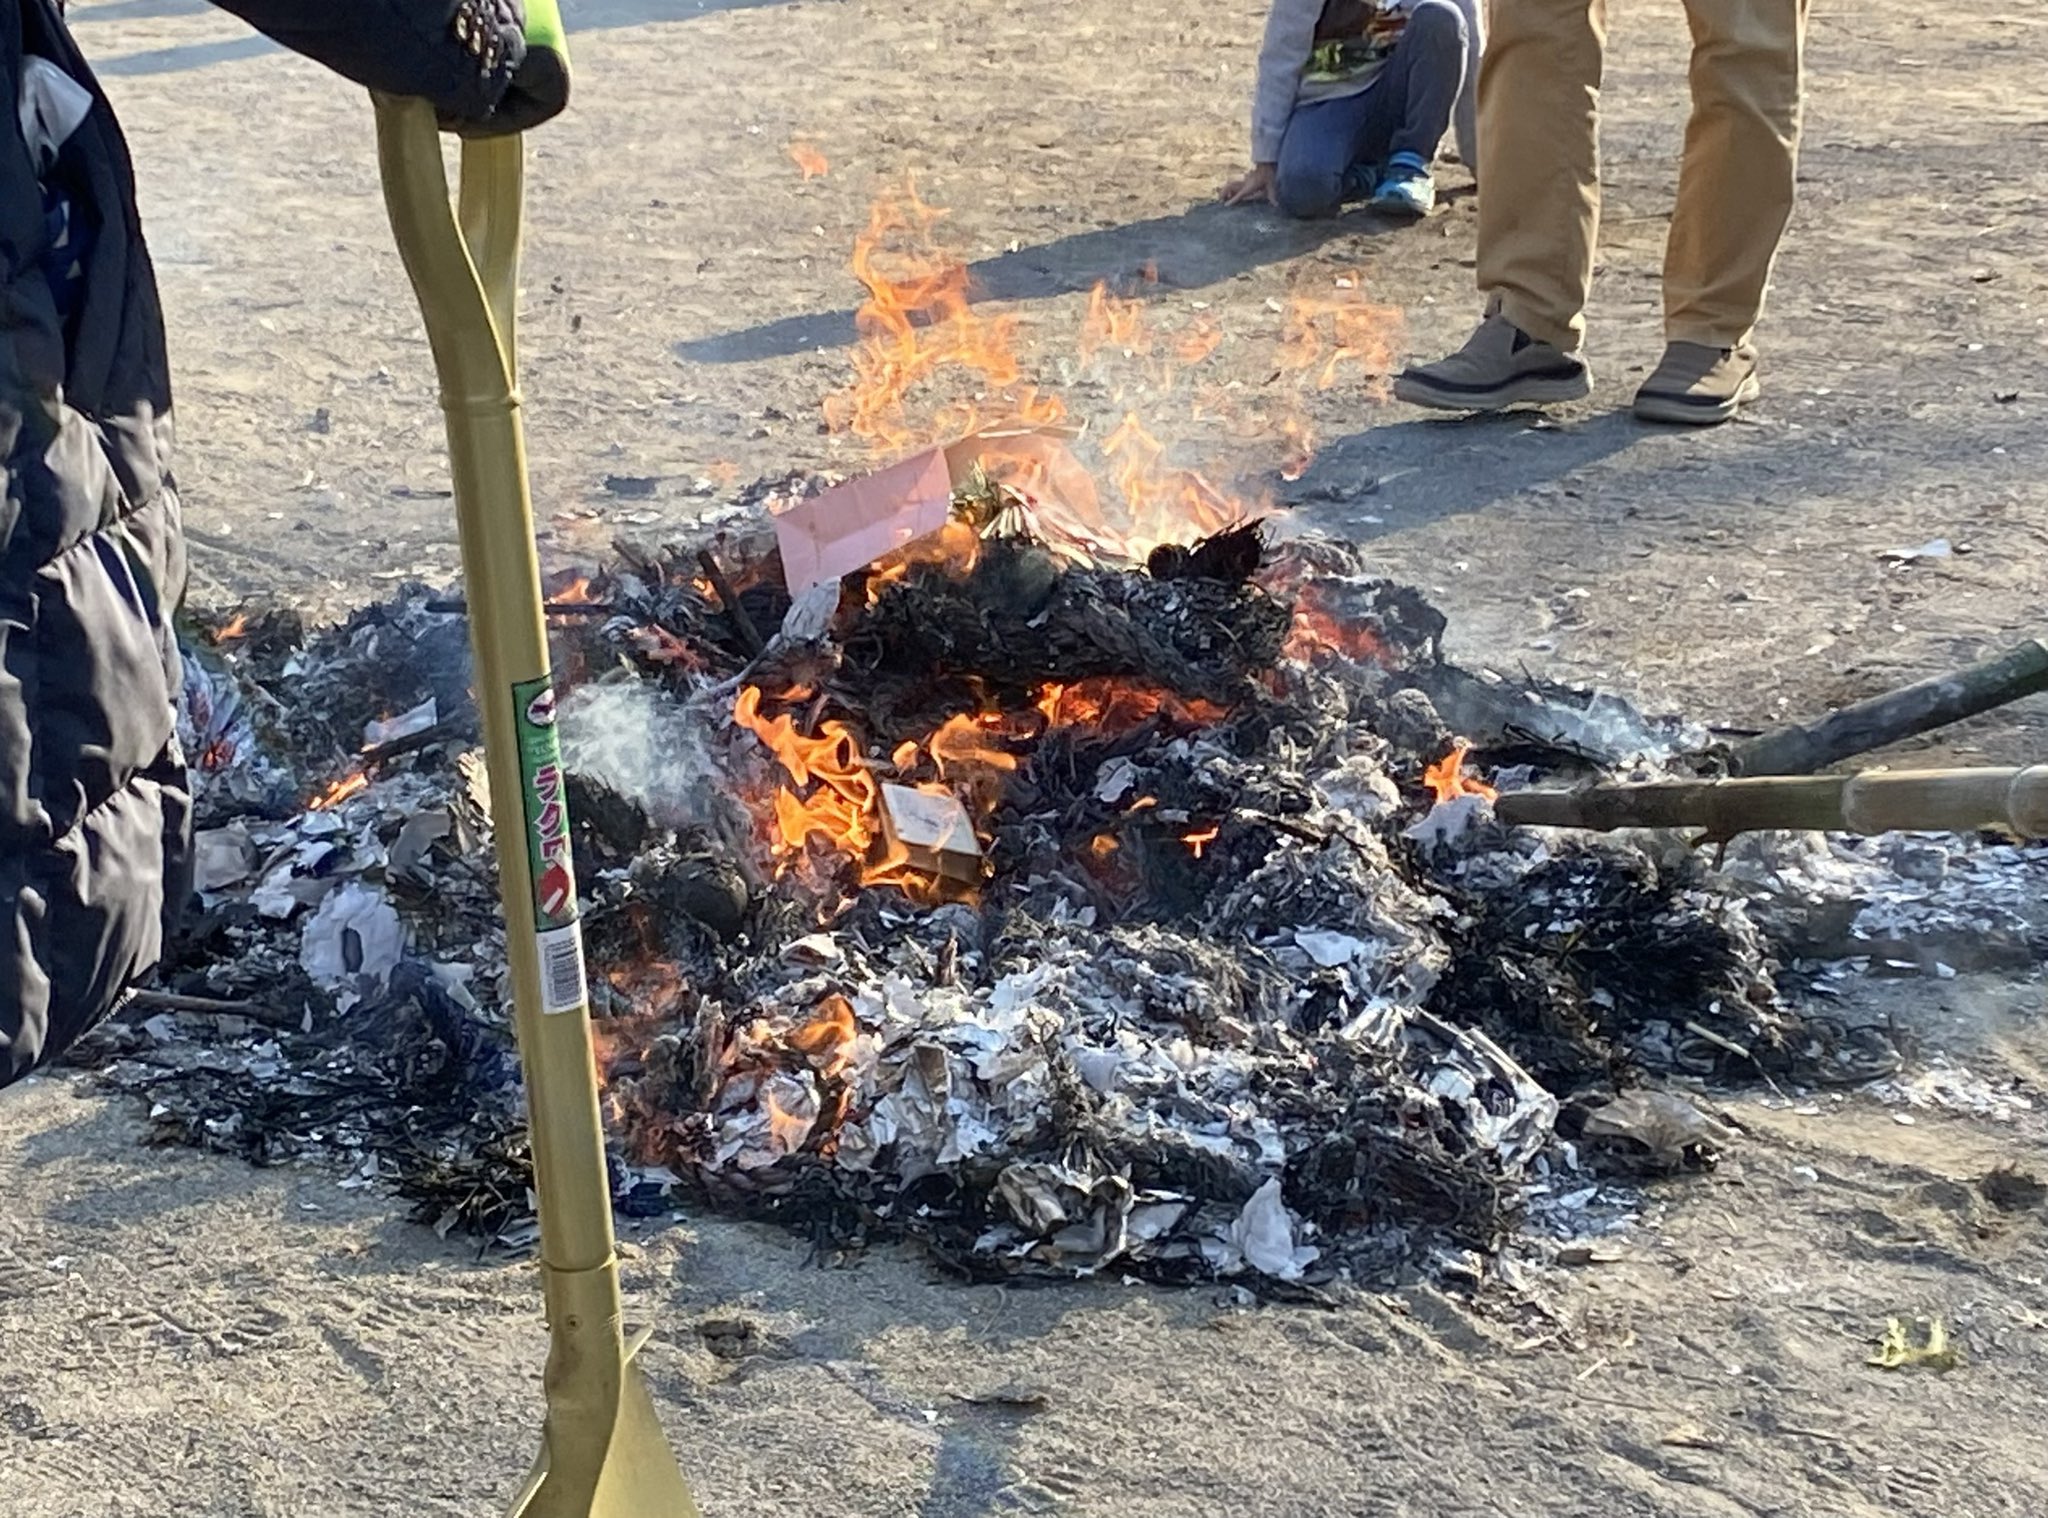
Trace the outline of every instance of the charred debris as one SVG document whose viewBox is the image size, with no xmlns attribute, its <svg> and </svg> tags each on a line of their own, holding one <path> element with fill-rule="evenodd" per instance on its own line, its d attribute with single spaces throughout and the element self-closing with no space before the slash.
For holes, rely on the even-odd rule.
<svg viewBox="0 0 2048 1518">
<path fill-rule="evenodd" d="M 1505 829 L 1491 822 L 1487 783 L 1654 770 L 1695 735 L 1608 698 L 1472 674 L 1443 660 L 1444 619 L 1414 590 L 1374 577 L 1351 547 L 1247 526 L 1126 563 L 1044 534 L 967 491 L 939 529 L 821 586 L 788 586 L 770 532 L 735 528 L 657 550 L 623 545 L 607 566 L 549 583 L 617 1205 L 643 1215 L 706 1204 L 783 1221 L 831 1252 L 907 1235 L 967 1276 L 1112 1272 L 1176 1281 L 1229 1275 L 1272 1290 L 1603 1227 L 1604 1179 L 1713 1162 L 1717 1126 L 1670 1082 L 1849 1083 L 1896 1067 L 1889 1040 L 1792 1007 L 1760 922 L 1686 850 Z M 147 1102 L 154 1136 L 272 1163 L 315 1160 L 410 1198 L 423 1222 L 509 1244 L 531 1238 L 530 1197 L 461 602 L 444 590 L 411 585 L 331 628 L 260 610 L 193 631 L 185 729 L 203 785 L 198 902 L 169 975 L 93 1046 L 100 1079 Z M 783 510 L 821 487 L 793 476 L 753 496 Z M 1669 1142 L 1629 1117 L 1652 1108 L 1681 1129 Z"/>
</svg>

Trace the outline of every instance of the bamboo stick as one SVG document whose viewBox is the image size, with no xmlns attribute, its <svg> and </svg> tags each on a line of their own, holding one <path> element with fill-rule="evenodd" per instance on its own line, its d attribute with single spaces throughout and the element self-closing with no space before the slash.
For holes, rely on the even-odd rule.
<svg viewBox="0 0 2048 1518">
<path fill-rule="evenodd" d="M 1726 838 L 1747 831 L 1815 830 L 1873 834 L 1897 830 L 1972 831 L 1997 828 L 2027 838 L 2048 837 L 2048 764 L 2027 767 L 1868 772 L 1849 776 L 1758 777 L 1715 781 L 1675 781 L 1516 792 L 1498 798 L 1495 813 L 1501 823 L 1608 831 L 1627 828 L 1703 828 L 1711 838 Z"/>
<path fill-rule="evenodd" d="M 1777 729 L 1737 746 L 1730 757 L 1734 774 L 1753 777 L 1811 774 L 1837 762 L 1949 724 L 2048 689 L 2048 645 L 2030 638 L 1996 657 L 1962 670 L 1935 676 L 1837 710 L 1811 722 Z"/>
</svg>

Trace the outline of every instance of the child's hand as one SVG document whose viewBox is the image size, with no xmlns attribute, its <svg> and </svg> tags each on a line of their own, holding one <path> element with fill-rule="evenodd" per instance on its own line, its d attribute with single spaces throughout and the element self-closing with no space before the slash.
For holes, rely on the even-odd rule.
<svg viewBox="0 0 2048 1518">
<path fill-rule="evenodd" d="M 1234 206 L 1262 200 L 1270 204 L 1277 204 L 1276 189 L 1276 166 L 1271 163 L 1255 164 L 1250 171 L 1221 188 L 1220 199 L 1227 205 Z"/>
</svg>

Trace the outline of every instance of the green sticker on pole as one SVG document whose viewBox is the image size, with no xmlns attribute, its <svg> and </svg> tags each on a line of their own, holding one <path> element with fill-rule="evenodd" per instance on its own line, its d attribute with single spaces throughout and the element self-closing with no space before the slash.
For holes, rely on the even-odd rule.
<svg viewBox="0 0 2048 1518">
<path fill-rule="evenodd" d="M 539 956 L 542 1012 L 549 1014 L 571 1013 L 586 1005 L 586 982 L 568 817 L 565 777 L 556 723 L 557 707 L 551 678 L 515 683 L 513 692 L 536 939 Z"/>
</svg>

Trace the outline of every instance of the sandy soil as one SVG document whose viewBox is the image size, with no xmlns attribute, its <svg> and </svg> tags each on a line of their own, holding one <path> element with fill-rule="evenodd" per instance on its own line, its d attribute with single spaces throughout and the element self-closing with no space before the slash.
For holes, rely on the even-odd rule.
<svg viewBox="0 0 2048 1518">
<path fill-rule="evenodd" d="M 1466 1306 L 1420 1288 L 1323 1312 L 1097 1283 L 1028 1291 L 942 1285 L 909 1255 L 821 1271 L 788 1236 L 703 1217 L 642 1237 L 629 1264 L 634 1310 L 661 1325 L 649 1368 L 708 1514 L 1525 1515 L 2000 1515 L 2043 1511 L 2048 1251 L 2039 1214 L 1999 1214 L 1974 1187 L 2001 1160 L 2043 1164 L 2045 1126 L 1923 1114 L 1911 1128 L 1861 1100 L 1813 1119 L 1744 1106 L 1757 1134 L 1717 1175 L 1660 1192 L 1658 1219 L 1615 1260 L 1553 1279 L 1554 1315 Z M 1683 103 L 1683 25 L 1676 0 L 1616 0 L 1594 401 L 1539 429 L 1525 417 L 1450 425 L 1366 400 L 1352 381 L 1306 400 L 1325 450 L 1299 483 L 1266 482 L 1309 522 L 1354 534 L 1444 602 L 1461 655 L 1606 682 L 1704 718 L 1757 723 L 1868 692 L 2036 632 L 2043 577 L 2044 277 L 2032 255 L 2048 176 L 2037 81 L 2048 22 L 1987 0 L 1816 6 L 1804 202 L 1764 331 L 1769 397 L 1752 420 L 1704 437 L 1640 429 L 1623 408 L 1658 345 L 1656 272 Z M 1148 307 L 1162 330 L 1217 319 L 1219 375 L 1256 390 L 1282 299 L 1351 271 L 1406 316 L 1406 348 L 1434 355 L 1472 320 L 1470 198 L 1403 232 L 1356 218 L 1309 231 L 1200 204 L 1237 165 L 1258 6 L 920 4 L 579 2 L 581 105 L 537 147 L 526 339 L 535 475 L 558 559 L 701 510 L 692 479 L 853 460 L 818 424 L 818 397 L 845 381 L 854 289 L 843 263 L 875 190 L 913 170 L 991 294 L 1023 319 L 1027 358 L 1058 379 L 1091 284 L 1158 265 Z M 51 1077 L 0 1097 L 0 1460 L 18 1516 L 482 1513 L 510 1493 L 535 1437 L 542 1334 L 529 1270 L 479 1262 L 330 1179 L 136 1148 L 134 1116 Z M 380 215 L 363 101 L 193 0 L 81 0 L 72 11 L 131 128 L 171 320 L 199 598 L 359 602 L 389 577 L 456 565 L 427 356 Z M 1937 1045 L 2043 1095 L 2048 1054 L 2035 985 L 1968 979 L 1866 992 Z M 1968 1358 L 1947 1377 L 1866 1369 L 1869 1340 L 1893 1312 L 1945 1314 Z M 1972 757 L 2040 753 L 2039 703 L 1970 725 L 1938 750 Z M 1160 430 L 1199 457 L 1257 475 L 1271 451 L 1185 414 Z M 1890 568 L 1881 552 L 1938 536 L 1972 551 Z M 832 173 L 805 183 L 786 151 L 802 135 L 830 154 Z M 1084 411 L 1113 399 L 1085 374 L 1068 387 Z M 621 500 L 607 478 L 656 478 L 653 496 Z M 755 1325 L 750 1341 L 699 1328 L 732 1317 Z"/>
</svg>

